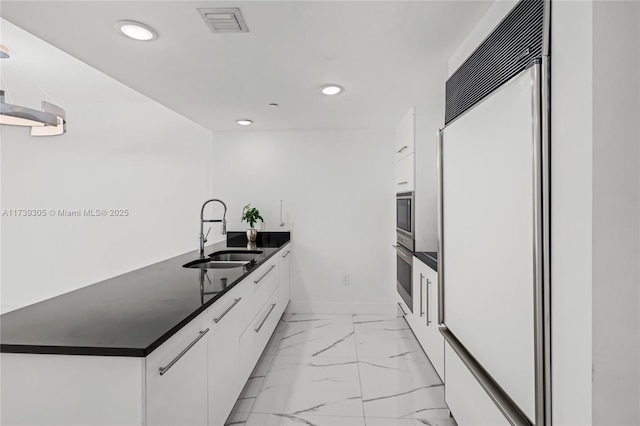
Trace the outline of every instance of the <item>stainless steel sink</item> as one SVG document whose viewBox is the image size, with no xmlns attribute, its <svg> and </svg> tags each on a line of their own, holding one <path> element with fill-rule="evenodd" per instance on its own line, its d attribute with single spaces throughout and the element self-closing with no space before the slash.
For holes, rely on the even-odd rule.
<svg viewBox="0 0 640 426">
<path fill-rule="evenodd" d="M 226 261 L 210 261 L 207 259 L 199 259 L 183 265 L 183 267 L 188 268 L 214 269 L 223 269 L 236 268 L 241 267 L 245 265 L 250 262 Z"/>
<path fill-rule="evenodd" d="M 219 251 L 208 256 L 211 261 L 232 261 L 249 262 L 255 259 L 258 255 L 264 253 L 261 251 L 249 251 L 245 250 L 241 251 L 228 250 L 224 251 Z"/>
<path fill-rule="evenodd" d="M 198 259 L 187 263 L 182 267 L 189 268 L 212 269 L 228 269 L 241 267 L 250 263 L 256 259 L 258 255 L 262 254 L 262 251 L 234 250 L 226 250 L 213 253 L 208 258 Z"/>
</svg>

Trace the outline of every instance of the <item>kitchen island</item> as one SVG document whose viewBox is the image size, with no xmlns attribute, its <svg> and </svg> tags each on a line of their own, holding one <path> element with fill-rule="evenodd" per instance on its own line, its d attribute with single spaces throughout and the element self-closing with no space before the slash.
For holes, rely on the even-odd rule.
<svg viewBox="0 0 640 426">
<path fill-rule="evenodd" d="M 183 268 L 184 263 L 200 258 L 197 250 L 71 292 L 6 314 L 1 317 L 2 384 L 3 406 L 1 424 L 211 424 L 223 422 L 266 344 L 289 300 L 289 233 L 266 234 L 254 249 L 260 251 L 255 260 L 237 268 L 217 269 Z M 231 232 L 227 241 L 206 247 L 206 254 L 226 250 L 246 250 L 246 242 Z"/>
</svg>

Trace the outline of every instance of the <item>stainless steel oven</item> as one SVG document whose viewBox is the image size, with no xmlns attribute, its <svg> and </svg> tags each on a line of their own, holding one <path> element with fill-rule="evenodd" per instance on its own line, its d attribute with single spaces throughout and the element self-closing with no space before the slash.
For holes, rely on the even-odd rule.
<svg viewBox="0 0 640 426">
<path fill-rule="evenodd" d="M 414 245 L 415 239 L 414 235 L 415 231 L 415 213 L 414 192 L 405 192 L 403 193 L 397 193 L 396 200 L 396 220 L 397 242 L 412 252 L 415 248 Z"/>
<path fill-rule="evenodd" d="M 412 285 L 412 278 L 413 256 L 412 252 L 400 245 L 395 246 L 397 253 L 397 290 L 400 295 L 407 305 L 409 309 L 413 312 Z"/>
</svg>

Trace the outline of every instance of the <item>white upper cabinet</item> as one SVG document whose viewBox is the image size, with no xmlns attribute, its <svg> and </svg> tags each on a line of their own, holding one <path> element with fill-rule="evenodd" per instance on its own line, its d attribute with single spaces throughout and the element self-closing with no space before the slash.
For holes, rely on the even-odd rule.
<svg viewBox="0 0 640 426">
<path fill-rule="evenodd" d="M 415 152 L 415 107 L 412 107 L 402 119 L 397 126 L 395 130 L 395 153 L 396 162 Z"/>
<path fill-rule="evenodd" d="M 415 176 L 414 155 L 413 153 L 396 162 L 395 176 L 396 180 L 395 184 L 396 192 L 409 192 L 415 190 Z"/>
</svg>

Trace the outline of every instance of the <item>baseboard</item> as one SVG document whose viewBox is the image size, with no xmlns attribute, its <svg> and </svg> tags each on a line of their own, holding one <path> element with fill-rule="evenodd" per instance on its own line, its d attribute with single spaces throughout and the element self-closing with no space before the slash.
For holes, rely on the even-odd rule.
<svg viewBox="0 0 640 426">
<path fill-rule="evenodd" d="M 343 303 L 321 302 L 311 302 L 291 300 L 286 310 L 287 313 L 324 314 L 347 314 L 370 315 L 396 315 L 397 307 L 394 303 Z"/>
</svg>

